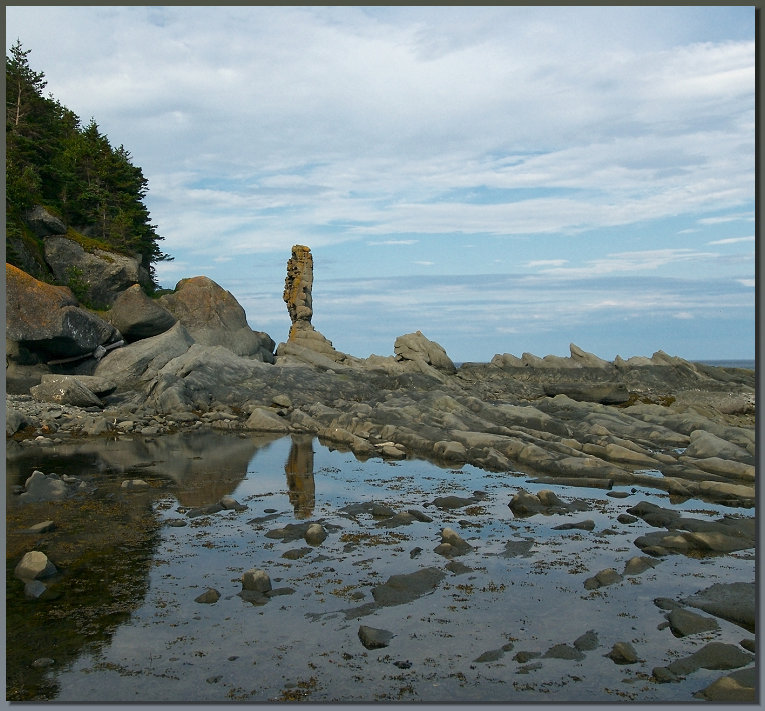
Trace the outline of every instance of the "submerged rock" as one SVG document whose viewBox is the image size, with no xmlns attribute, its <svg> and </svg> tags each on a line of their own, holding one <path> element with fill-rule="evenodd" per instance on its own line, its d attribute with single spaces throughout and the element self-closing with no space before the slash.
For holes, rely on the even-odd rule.
<svg viewBox="0 0 765 711">
<path fill-rule="evenodd" d="M 372 596 L 377 604 L 386 606 L 404 604 L 434 591 L 445 577 L 445 573 L 437 568 L 429 567 L 407 574 L 392 575 L 384 584 L 372 588 Z"/>
</svg>

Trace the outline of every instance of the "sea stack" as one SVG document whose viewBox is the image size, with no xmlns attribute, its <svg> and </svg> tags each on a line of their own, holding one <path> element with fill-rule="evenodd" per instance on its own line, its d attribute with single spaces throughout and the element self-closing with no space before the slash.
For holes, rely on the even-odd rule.
<svg viewBox="0 0 765 711">
<path fill-rule="evenodd" d="M 292 324 L 288 340 L 294 340 L 297 331 L 301 326 L 310 325 L 313 313 L 312 308 L 313 259 L 309 246 L 295 245 L 292 248 L 292 256 L 288 261 L 283 298 L 286 303 Z"/>
<path fill-rule="evenodd" d="M 314 328 L 311 322 L 313 314 L 312 306 L 313 258 L 309 247 L 302 245 L 294 245 L 288 262 L 283 298 L 286 304 L 291 321 L 290 331 L 286 344 L 280 344 L 276 351 L 277 356 L 288 357 L 315 365 L 333 368 L 335 364 L 349 360 L 349 356 L 336 350 L 330 341 Z"/>
</svg>

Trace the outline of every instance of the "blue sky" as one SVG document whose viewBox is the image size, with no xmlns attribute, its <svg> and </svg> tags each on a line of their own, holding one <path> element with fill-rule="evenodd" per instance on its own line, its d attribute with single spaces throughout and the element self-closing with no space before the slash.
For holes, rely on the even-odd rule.
<svg viewBox="0 0 765 711">
<path fill-rule="evenodd" d="M 45 72 L 49 91 L 86 123 L 93 116 L 114 145 L 124 144 L 149 180 L 148 207 L 173 261 L 157 267 L 161 285 L 172 288 L 180 278 L 205 274 L 233 293 L 245 309 L 251 326 L 281 341 L 287 337 L 290 322 L 281 295 L 292 244 L 308 244 L 314 256 L 314 325 L 340 350 L 359 356 L 391 354 L 396 336 L 417 330 L 443 345 L 454 360 L 489 360 L 495 353 L 568 355 L 571 342 L 608 360 L 663 351 L 689 359 L 754 358 L 755 345 L 755 240 L 754 7 L 438 7 L 11 7 L 6 7 L 6 48 L 19 37 L 34 69 Z"/>
</svg>

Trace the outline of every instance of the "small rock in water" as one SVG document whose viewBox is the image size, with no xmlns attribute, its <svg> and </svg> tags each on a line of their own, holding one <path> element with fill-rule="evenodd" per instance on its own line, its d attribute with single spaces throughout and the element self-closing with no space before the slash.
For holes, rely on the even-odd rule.
<svg viewBox="0 0 765 711">
<path fill-rule="evenodd" d="M 584 587 L 588 590 L 592 590 L 611 585 L 621 581 L 623 578 L 617 571 L 612 568 L 608 568 L 599 572 L 595 575 L 585 580 Z"/>
<path fill-rule="evenodd" d="M 218 503 L 223 509 L 228 510 L 234 510 L 239 511 L 247 509 L 247 506 L 241 504 L 235 499 L 231 495 L 226 495 L 220 499 Z"/>
<path fill-rule="evenodd" d="M 613 646 L 611 651 L 606 656 L 611 659 L 617 664 L 632 664 L 638 661 L 638 656 L 633 646 L 627 642 L 616 642 Z"/>
<path fill-rule="evenodd" d="M 358 632 L 359 638 L 364 647 L 368 649 L 374 649 L 388 646 L 390 639 L 395 635 L 388 631 L 363 625 L 360 625 Z"/>
<path fill-rule="evenodd" d="M 195 598 L 195 602 L 199 603 L 210 604 L 217 602 L 220 597 L 220 593 L 216 590 L 209 587 L 204 593 Z"/>
<path fill-rule="evenodd" d="M 307 529 L 304 535 L 305 541 L 310 545 L 319 545 L 327 538 L 327 534 L 323 526 L 317 523 L 312 523 Z"/>
<path fill-rule="evenodd" d="M 575 648 L 581 651 L 587 651 L 594 650 L 599 645 L 597 634 L 592 630 L 588 630 L 588 631 L 576 639 L 573 644 Z"/>
<path fill-rule="evenodd" d="M 32 551 L 25 554 L 17 565 L 14 571 L 14 575 L 21 580 L 33 580 L 52 576 L 58 572 L 56 567 L 48 558 L 45 554 L 39 551 Z"/>
<path fill-rule="evenodd" d="M 243 590 L 253 591 L 265 593 L 271 590 L 272 586 L 270 578 L 264 570 L 253 568 L 242 574 L 242 584 Z"/>
<path fill-rule="evenodd" d="M 30 527 L 26 532 L 34 534 L 45 533 L 55 530 L 56 526 L 54 522 L 50 520 L 41 522 Z"/>
</svg>

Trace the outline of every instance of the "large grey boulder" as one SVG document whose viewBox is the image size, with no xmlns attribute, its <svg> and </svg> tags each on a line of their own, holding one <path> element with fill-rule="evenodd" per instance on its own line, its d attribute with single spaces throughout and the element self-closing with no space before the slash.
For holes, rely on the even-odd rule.
<svg viewBox="0 0 765 711">
<path fill-rule="evenodd" d="M 52 235 L 62 235 L 66 233 L 67 229 L 65 223 L 59 218 L 52 214 L 42 206 L 37 205 L 25 213 L 24 220 L 36 237 L 43 238 Z"/>
<path fill-rule="evenodd" d="M 238 355 L 272 363 L 275 344 L 268 334 L 251 329 L 247 322 L 244 310 L 232 294 L 207 277 L 199 276 L 181 280 L 176 286 L 174 293 L 164 295 L 158 300 L 159 304 L 169 312 L 182 324 L 197 343 L 209 346 L 223 346 Z"/>
<path fill-rule="evenodd" d="M 99 363 L 93 375 L 107 379 L 117 384 L 119 389 L 138 388 L 150 382 L 168 362 L 186 352 L 194 342 L 191 336 L 181 324 L 177 324 L 164 333 L 109 352 Z"/>
<path fill-rule="evenodd" d="M 147 271 L 141 264 L 140 258 L 98 249 L 88 252 L 76 241 L 63 237 L 49 237 L 45 240 L 44 247 L 46 260 L 58 282 L 66 284 L 76 283 L 83 291 L 84 300 L 94 305 L 107 306 L 113 304 L 119 293 L 134 284 L 139 283 L 148 288 L 151 284 L 151 279 Z"/>
<path fill-rule="evenodd" d="M 394 343 L 394 352 L 398 361 L 421 361 L 440 371 L 448 373 L 456 373 L 456 367 L 442 346 L 435 342 L 428 339 L 419 331 L 399 336 Z"/>
<path fill-rule="evenodd" d="M 6 327 L 7 353 L 12 355 L 15 351 L 10 346 L 15 343 L 42 360 L 60 359 L 90 354 L 98 347 L 118 338 L 118 333 L 113 326 L 92 313 L 80 308 L 70 289 L 42 282 L 10 264 L 6 264 Z"/>
<path fill-rule="evenodd" d="M 138 284 L 134 284 L 118 295 L 108 314 L 108 319 L 120 332 L 127 341 L 131 342 L 155 336 L 166 331 L 174 325 L 177 319 L 168 311 L 159 304 L 157 300 L 151 299 Z"/>
</svg>

